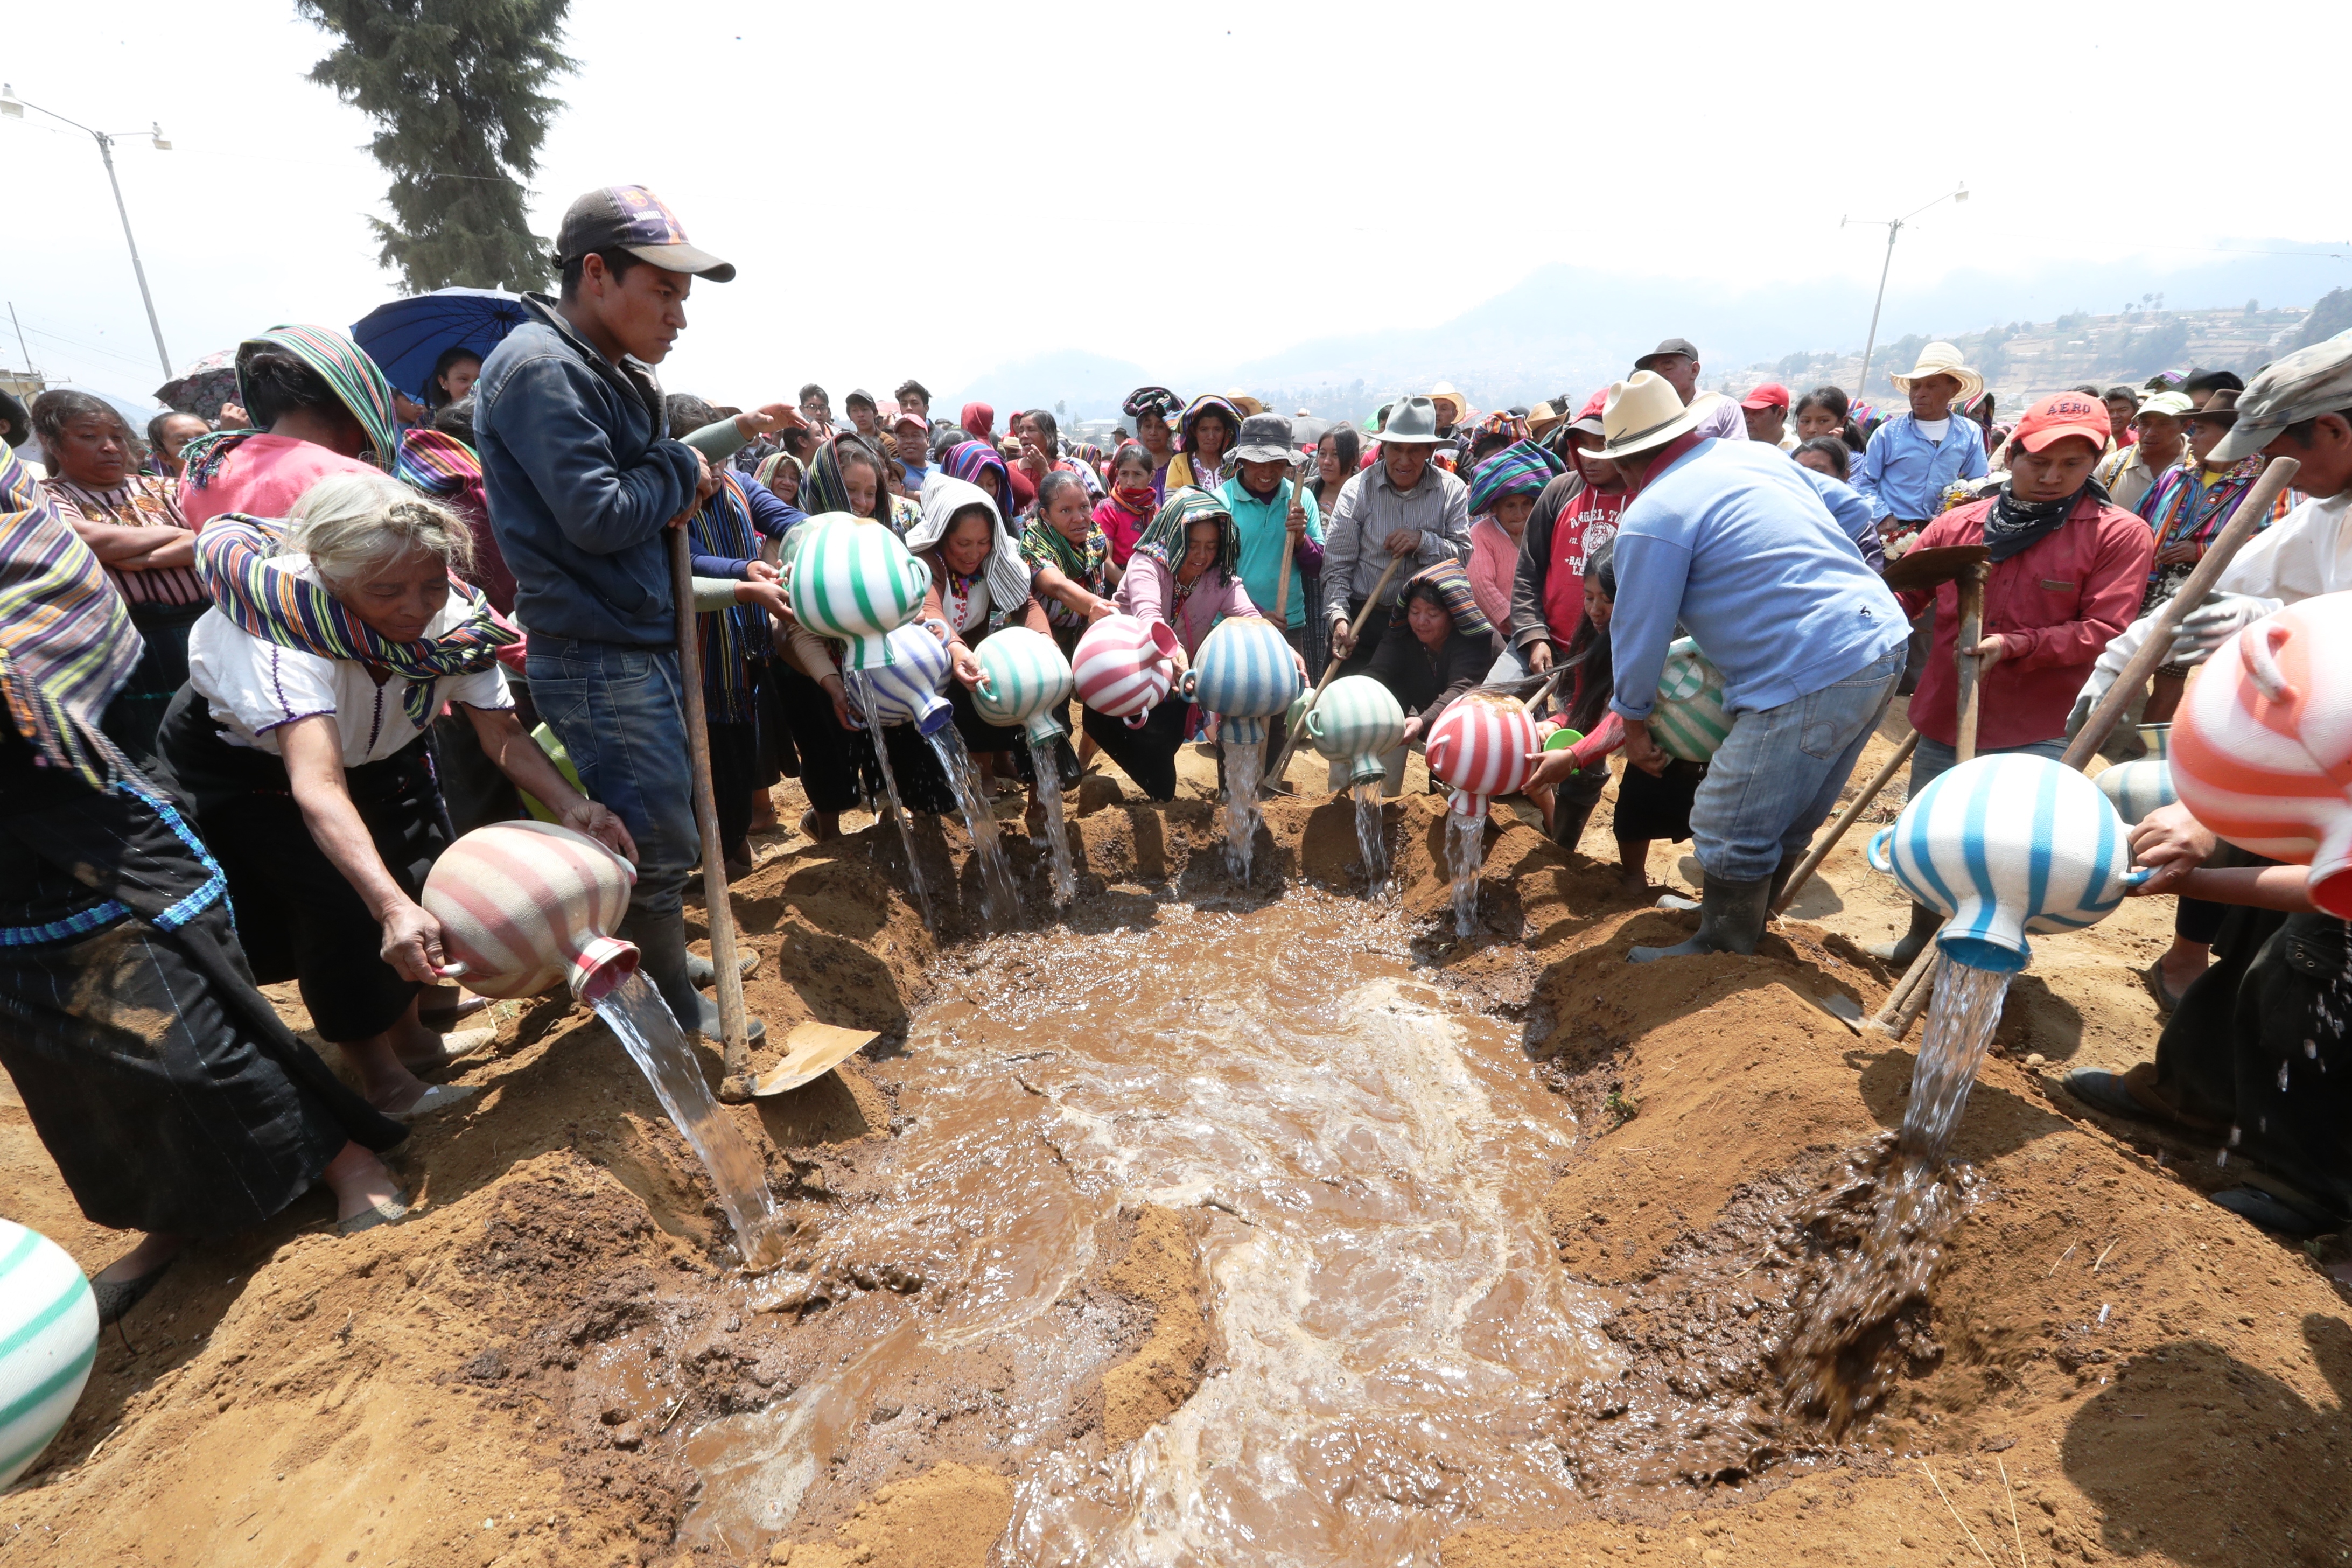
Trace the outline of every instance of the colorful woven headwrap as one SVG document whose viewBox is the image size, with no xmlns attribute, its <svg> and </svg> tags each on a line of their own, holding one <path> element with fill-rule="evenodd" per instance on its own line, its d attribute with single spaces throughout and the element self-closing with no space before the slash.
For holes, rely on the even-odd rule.
<svg viewBox="0 0 2352 1568">
<path fill-rule="evenodd" d="M 436 703 L 433 683 L 440 678 L 486 669 L 495 662 L 498 649 L 518 642 L 522 634 L 495 611 L 479 591 L 450 573 L 450 594 L 468 608 L 466 620 L 448 633 L 410 643 L 391 643 L 360 621 L 324 585 L 303 578 L 271 559 L 282 525 L 232 511 L 209 521 L 195 539 L 196 569 L 216 608 L 239 627 L 264 641 L 331 659 L 349 659 L 412 681 L 404 699 L 405 713 L 420 730 L 431 721 Z"/>
<path fill-rule="evenodd" d="M 978 486 L 998 502 L 1001 513 L 1009 518 L 1013 493 L 1006 463 L 995 447 L 984 441 L 975 440 L 955 444 L 940 461 L 940 469 L 946 475 Z"/>
<path fill-rule="evenodd" d="M 1421 570 L 1406 582 L 1404 593 L 1409 595 L 1416 584 L 1428 584 L 1437 590 L 1458 630 L 1472 637 L 1491 636 L 1494 628 L 1478 606 L 1465 570 L 1458 562 L 1447 561 Z"/>
<path fill-rule="evenodd" d="M 1160 563 L 1173 576 L 1187 553 L 1189 527 L 1196 521 L 1214 520 L 1220 526 L 1220 550 L 1214 566 L 1228 577 L 1238 575 L 1238 534 L 1225 501 L 1215 492 L 1188 485 L 1173 490 L 1137 542 L 1129 564 L 1132 569 L 1134 557 L 1148 556 Z"/>
<path fill-rule="evenodd" d="M 273 347 L 289 352 L 320 376 L 365 430 L 376 467 L 390 469 L 399 450 L 399 429 L 394 411 L 392 390 L 373 361 L 347 336 L 328 327 L 286 323 L 242 342 L 236 351 L 239 402 L 250 410 L 251 399 L 244 373 L 250 357 Z M 200 491 L 212 482 L 227 453 L 254 432 L 244 430 L 217 432 L 191 441 L 183 451 L 186 484 Z"/>
<path fill-rule="evenodd" d="M 425 493 L 441 498 L 456 497 L 482 485 L 484 476 L 479 459 L 472 448 L 455 437 L 433 428 L 416 428 L 403 432 L 393 469 L 394 477 Z"/>
<path fill-rule="evenodd" d="M 889 503 L 891 499 L 879 484 L 884 460 L 869 443 L 855 434 L 842 434 L 820 445 L 809 462 L 799 503 L 803 510 L 811 515 L 835 511 L 854 514 L 843 473 L 842 454 L 845 449 L 863 454 L 872 463 L 877 476 L 876 510 L 870 521 L 881 521 L 897 532 L 903 532 L 903 526 Z"/>
<path fill-rule="evenodd" d="M 1179 414 L 1183 408 L 1182 399 L 1168 388 L 1155 385 L 1139 388 L 1130 394 L 1122 405 L 1122 412 L 1129 418 L 1140 418 L 1149 415 L 1165 418 Z"/>
<path fill-rule="evenodd" d="M 1229 422 L 1229 429 L 1232 438 L 1228 444 L 1228 449 L 1238 441 L 1244 419 L 1237 406 L 1223 396 L 1212 394 L 1196 397 L 1184 410 L 1181 422 L 1182 448 L 1188 452 L 1193 449 L 1192 431 L 1202 414 L 1212 411 L 1221 412 Z"/>
<path fill-rule="evenodd" d="M 1550 479 L 1566 469 L 1560 458 L 1530 441 L 1521 440 L 1495 452 L 1475 468 L 1470 475 L 1468 506 L 1473 516 L 1488 512 L 1497 501 L 1513 495 L 1539 493 Z"/>
<path fill-rule="evenodd" d="M 0 441 L 0 696 L 18 733 L 35 747 L 40 765 L 74 769 L 96 789 L 108 787 L 100 760 L 112 751 L 99 736 L 99 721 L 107 705 L 130 677 L 144 649 L 125 605 L 92 551 L 50 507 L 38 484 L 12 449 Z"/>
<path fill-rule="evenodd" d="M 761 487 L 772 489 L 773 479 L 786 465 L 790 465 L 794 474 L 804 482 L 806 475 L 806 467 L 790 452 L 778 450 L 761 461 L 755 475 L 756 481 Z"/>
</svg>

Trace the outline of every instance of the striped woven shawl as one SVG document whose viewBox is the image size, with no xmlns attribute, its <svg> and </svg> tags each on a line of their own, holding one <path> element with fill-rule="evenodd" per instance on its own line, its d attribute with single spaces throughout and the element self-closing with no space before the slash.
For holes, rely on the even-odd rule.
<svg viewBox="0 0 2352 1568">
<path fill-rule="evenodd" d="M 99 735 L 99 718 L 142 657 L 142 645 L 122 601 L 94 553 L 48 504 L 37 483 L 12 450 L 0 442 L 0 696 L 17 731 L 34 745 L 42 765 L 74 769 L 97 789 L 108 787 L 106 759 L 113 751 Z"/>
</svg>

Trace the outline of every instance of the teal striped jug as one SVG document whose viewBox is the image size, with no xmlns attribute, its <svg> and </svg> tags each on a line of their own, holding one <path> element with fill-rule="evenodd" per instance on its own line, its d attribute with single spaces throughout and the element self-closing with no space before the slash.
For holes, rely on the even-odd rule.
<svg viewBox="0 0 2352 1568">
<path fill-rule="evenodd" d="M 99 1330 L 96 1300 L 79 1268 L 65 1251 L 41 1234 L 0 1219 L 0 1489 L 9 1486 L 39 1457 L 68 1419 L 92 1369 Z"/>
<path fill-rule="evenodd" d="M 975 650 L 983 674 L 972 692 L 974 710 L 984 722 L 1002 727 L 1021 727 L 1034 743 L 1047 744 L 1062 732 L 1055 717 L 1065 710 L 1075 689 L 1070 663 L 1052 637 L 1024 626 L 1008 626 L 988 636 Z"/>
<path fill-rule="evenodd" d="M 1671 644 L 1661 676 L 1656 706 L 1647 724 L 1651 737 L 1668 754 L 1683 761 L 1704 763 L 1710 759 L 1728 734 L 1732 721 L 1724 706 L 1725 685 L 1721 674 L 1693 640 L 1685 637 Z"/>
<path fill-rule="evenodd" d="M 814 632 L 847 642 L 846 669 L 860 670 L 888 666 L 895 658 L 887 637 L 919 616 L 930 584 L 929 567 L 911 554 L 888 528 L 836 512 L 814 517 L 793 531 L 798 542 L 781 574 L 794 618 Z"/>
<path fill-rule="evenodd" d="M 1307 738 L 1325 759 L 1348 764 L 1351 783 L 1368 782 L 1384 777 L 1382 754 L 1400 744 L 1406 718 L 1394 695 L 1376 679 L 1359 675 L 1335 679 L 1304 718 Z"/>
</svg>

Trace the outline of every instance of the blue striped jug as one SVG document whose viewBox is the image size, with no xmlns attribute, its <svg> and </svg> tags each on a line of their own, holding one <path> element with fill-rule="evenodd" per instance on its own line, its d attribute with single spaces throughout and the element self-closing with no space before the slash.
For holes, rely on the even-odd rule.
<svg viewBox="0 0 2352 1568">
<path fill-rule="evenodd" d="M 1267 736 L 1266 718 L 1286 712 L 1303 685 L 1286 637 L 1265 617 L 1235 616 L 1221 621 L 1205 638 L 1186 678 L 1184 695 L 1223 721 L 1219 731 L 1222 740 L 1242 744 L 1263 742 Z"/>
</svg>

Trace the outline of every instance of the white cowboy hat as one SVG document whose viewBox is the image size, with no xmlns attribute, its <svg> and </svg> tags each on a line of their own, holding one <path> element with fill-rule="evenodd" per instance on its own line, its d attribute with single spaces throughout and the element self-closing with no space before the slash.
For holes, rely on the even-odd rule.
<svg viewBox="0 0 2352 1568">
<path fill-rule="evenodd" d="M 1596 455 L 1609 458 L 1657 448 L 1695 428 L 1702 416 L 1699 410 L 1685 406 L 1673 385 L 1652 371 L 1638 371 L 1631 377 L 1610 386 L 1602 415 L 1604 445 Z"/>
<path fill-rule="evenodd" d="M 1467 419 L 1471 412 L 1469 402 L 1465 396 L 1452 386 L 1451 383 L 1440 381 L 1427 395 L 1433 402 L 1443 401 L 1451 403 L 1454 407 L 1454 423 L 1458 424 Z"/>
<path fill-rule="evenodd" d="M 1889 375 L 1889 379 L 1898 390 L 1907 395 L 1914 381 L 1937 374 L 1950 375 L 1959 383 L 1959 390 L 1953 399 L 1955 405 L 1966 404 L 1983 391 L 1984 382 L 1981 374 L 1966 366 L 1959 352 L 1954 345 L 1944 342 L 1930 342 L 1922 349 L 1917 363 L 1907 373 Z"/>
</svg>

